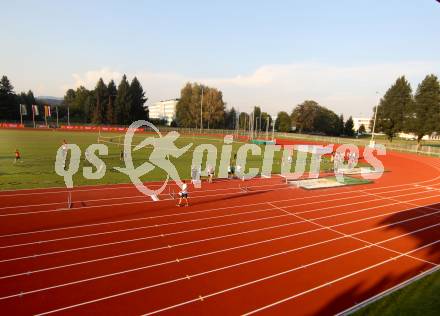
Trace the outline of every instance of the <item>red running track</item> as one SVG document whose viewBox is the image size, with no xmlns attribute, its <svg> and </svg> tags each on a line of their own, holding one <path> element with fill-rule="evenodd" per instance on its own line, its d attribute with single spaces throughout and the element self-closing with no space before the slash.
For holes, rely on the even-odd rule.
<svg viewBox="0 0 440 316">
<path fill-rule="evenodd" d="M 382 162 L 389 171 L 373 184 L 350 187 L 308 191 L 285 186 L 279 177 L 246 181 L 249 190 L 243 192 L 240 181 L 222 181 L 191 190 L 191 207 L 178 209 L 165 194 L 162 201 L 153 204 L 130 185 L 82 187 L 73 191 L 74 207 L 66 210 L 66 197 L 63 189 L 5 191 L 0 193 L 0 309 L 4 315 L 17 314 L 111 314 L 132 315 L 161 313 L 190 315 L 199 314 L 335 314 L 426 271 L 437 268 L 440 262 L 440 163 L 438 159 L 389 152 Z"/>
</svg>

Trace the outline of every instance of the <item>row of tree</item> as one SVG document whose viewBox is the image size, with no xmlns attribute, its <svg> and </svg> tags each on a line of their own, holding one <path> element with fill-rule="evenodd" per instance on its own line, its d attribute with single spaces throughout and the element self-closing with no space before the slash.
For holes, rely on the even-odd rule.
<svg viewBox="0 0 440 316">
<path fill-rule="evenodd" d="M 295 131 L 301 133 L 311 133 L 335 136 L 340 136 L 344 135 L 349 137 L 353 136 L 355 132 L 353 128 L 354 125 L 352 117 L 345 121 L 342 114 L 339 116 L 334 112 L 312 100 L 307 100 L 295 107 L 290 115 L 286 111 L 279 112 L 275 123 L 275 127 L 278 131 L 285 132 Z"/>
<path fill-rule="evenodd" d="M 139 81 L 135 76 L 130 84 L 124 74 L 118 86 L 117 87 L 112 79 L 107 85 L 100 78 L 93 90 L 89 90 L 82 86 L 75 90 L 71 89 L 67 90 L 59 110 L 59 116 L 61 120 L 66 120 L 69 111 L 71 121 L 78 122 L 100 124 L 110 124 L 127 125 L 136 120 L 141 119 L 148 119 L 148 111 L 144 108 L 144 104 L 147 100 L 145 93 Z M 28 116 L 32 113 L 31 106 L 36 105 L 40 107 L 40 114 L 42 105 L 49 104 L 47 100 L 42 100 L 36 99 L 31 89 L 26 93 L 22 92 L 19 94 L 14 93 L 14 88 L 7 76 L 3 76 L 0 80 L 0 120 L 17 121 L 20 117 L 20 104 L 25 105 Z"/>
<path fill-rule="evenodd" d="M 384 133 L 391 142 L 399 132 L 413 133 L 416 137 L 419 144 L 424 136 L 440 131 L 440 83 L 436 76 L 431 74 L 426 76 L 423 81 L 419 84 L 415 94 L 413 95 L 411 86 L 404 76 L 398 78 L 381 99 L 377 108 L 377 112 L 376 131 Z"/>
<path fill-rule="evenodd" d="M 221 90 L 196 83 L 188 83 L 182 88 L 180 98 L 177 104 L 174 125 L 178 127 L 244 129 L 265 130 L 272 127 L 273 122 L 277 131 L 286 132 L 315 133 L 336 136 L 354 136 L 352 117 L 345 121 L 343 117 L 314 101 L 308 100 L 296 106 L 291 113 L 279 112 L 275 122 L 267 112 L 263 112 L 260 107 L 254 107 L 252 113 L 238 112 L 233 108 L 227 110 Z M 414 133 L 419 143 L 424 136 L 440 131 L 440 84 L 436 75 L 427 75 L 413 95 L 411 86 L 404 76 L 398 78 L 385 94 L 377 107 L 377 115 L 376 132 L 384 132 L 390 141 L 400 132 Z M 71 121 L 99 124 L 114 124 L 127 125 L 138 119 L 148 119 L 148 110 L 143 106 L 147 100 L 142 86 L 136 77 L 129 83 L 125 74 L 118 85 L 112 80 L 107 84 L 100 78 L 92 91 L 82 86 L 76 89 L 69 89 L 65 94 L 60 112 L 61 119 L 70 109 Z M 17 94 L 8 78 L 4 75 L 0 80 L 0 116 L 2 120 L 18 120 L 20 112 L 19 104 L 25 104 L 30 114 L 32 104 L 43 105 L 35 97 L 31 90 Z M 362 125 L 358 132 L 366 131 Z"/>
<path fill-rule="evenodd" d="M 132 122 L 139 119 L 148 119 L 148 113 L 144 107 L 144 103 L 147 101 L 143 87 L 135 76 L 129 84 L 125 74 L 118 85 L 118 87 L 112 79 L 107 85 L 101 77 L 93 90 L 89 90 L 82 86 L 74 90 L 69 88 L 64 97 L 63 104 L 69 108 L 71 119 L 78 122 L 101 124 L 109 124 L 128 125 Z"/>
<path fill-rule="evenodd" d="M 196 83 L 187 83 L 181 90 L 180 98 L 176 107 L 176 118 L 173 124 L 180 127 L 203 128 L 207 128 L 244 129 L 248 130 L 251 128 L 264 131 L 272 125 L 272 118 L 267 112 L 263 112 L 260 107 L 255 106 L 251 113 L 239 112 L 233 107 L 227 110 L 226 104 L 223 100 L 223 95 L 221 91 L 215 88 Z"/>
<path fill-rule="evenodd" d="M 42 105 L 35 98 L 33 93 L 30 89 L 27 93 L 23 92 L 17 95 L 14 91 L 14 88 L 7 76 L 3 76 L 0 80 L 0 116 L 1 120 L 5 120 L 14 121 L 18 120 L 20 115 L 20 110 L 19 105 L 22 104 L 26 105 L 27 113 L 31 113 L 31 105 Z"/>
</svg>

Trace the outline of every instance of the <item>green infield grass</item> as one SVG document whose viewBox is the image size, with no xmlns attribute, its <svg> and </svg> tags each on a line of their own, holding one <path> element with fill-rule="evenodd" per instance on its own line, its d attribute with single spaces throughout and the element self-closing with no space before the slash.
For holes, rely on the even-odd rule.
<svg viewBox="0 0 440 316">
<path fill-rule="evenodd" d="M 403 315 L 412 315 L 435 316 L 440 314 L 440 270 L 430 275 L 426 276 L 403 288 L 386 296 L 379 300 L 370 304 L 354 313 L 352 314 L 358 316 L 369 315 L 380 315 L 384 316 Z"/>
<path fill-rule="evenodd" d="M 105 139 L 109 151 L 107 156 L 99 156 L 106 164 L 106 173 L 104 177 L 98 180 L 91 180 L 85 179 L 82 172 L 84 166 L 92 166 L 85 158 L 85 149 L 91 144 L 98 143 L 98 133 L 88 132 L 79 132 L 52 130 L 0 130 L 0 190 L 47 187 L 64 187 L 64 179 L 55 173 L 55 163 L 56 153 L 64 140 L 72 144 L 76 144 L 81 148 L 82 154 L 78 172 L 73 176 L 74 186 L 103 184 L 130 183 L 128 176 L 114 169 L 114 167 L 125 167 L 124 161 L 120 161 L 120 152 L 123 147 L 119 145 L 123 140 L 123 135 L 115 133 L 101 134 Z M 177 159 L 171 158 L 177 169 L 181 178 L 190 178 L 193 153 L 193 149 L 200 144 L 213 144 L 217 150 L 217 170 L 219 165 L 221 149 L 223 145 L 223 139 L 212 136 L 192 136 L 182 135 L 176 142 L 176 146 L 180 148 L 192 142 L 193 144 L 189 151 Z M 138 166 L 148 160 L 151 149 L 145 148 L 132 153 L 134 165 Z M 166 173 L 158 167 L 140 178 L 144 181 L 154 181 L 166 179 Z M 247 160 L 246 171 L 250 168 L 261 168 L 263 161 L 262 156 L 252 156 L 249 152 Z M 275 152 L 273 167 L 273 173 L 280 173 L 281 152 Z M 329 159 L 324 157 L 321 163 L 321 171 L 329 171 L 333 166 Z M 243 142 L 235 141 L 232 146 L 231 164 L 234 164 L 233 157 Z M 133 145 L 137 144 L 149 134 L 136 134 L 133 141 Z M 15 148 L 19 150 L 22 158 L 22 162 L 14 163 L 14 156 Z M 297 155 L 294 151 L 292 169 L 293 170 Z M 306 167 L 306 172 L 310 164 L 309 158 Z M 264 152 L 264 145 L 261 145 L 262 153 Z"/>
</svg>

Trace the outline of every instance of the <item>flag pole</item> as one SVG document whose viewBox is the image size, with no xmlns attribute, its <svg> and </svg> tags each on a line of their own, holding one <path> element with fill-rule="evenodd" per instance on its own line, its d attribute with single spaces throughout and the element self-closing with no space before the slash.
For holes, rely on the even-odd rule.
<svg viewBox="0 0 440 316">
<path fill-rule="evenodd" d="M 56 115 L 57 129 L 59 127 L 59 123 L 58 110 L 58 105 L 56 105 Z"/>
<path fill-rule="evenodd" d="M 19 105 L 20 113 L 20 124 L 23 125 L 22 112 L 22 104 Z"/>
<path fill-rule="evenodd" d="M 272 140 L 274 140 L 274 135 L 275 125 L 275 121 L 272 117 Z"/>
<path fill-rule="evenodd" d="M 47 120 L 48 110 L 46 104 L 44 107 L 45 112 L 44 110 L 45 120 L 45 124 L 47 128 Z"/>
<path fill-rule="evenodd" d="M 200 133 L 202 133 L 203 127 L 203 93 L 204 95 L 203 84 L 201 87 L 201 95 L 200 112 Z"/>
<path fill-rule="evenodd" d="M 269 122 L 270 122 L 269 118 L 270 118 L 268 114 L 267 118 L 266 127 L 266 140 L 268 140 L 268 134 Z"/>
</svg>

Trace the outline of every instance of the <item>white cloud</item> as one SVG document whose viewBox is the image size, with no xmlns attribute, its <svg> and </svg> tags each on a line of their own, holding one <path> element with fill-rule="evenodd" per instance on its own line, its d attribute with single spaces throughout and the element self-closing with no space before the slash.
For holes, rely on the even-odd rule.
<svg viewBox="0 0 440 316">
<path fill-rule="evenodd" d="M 264 110 L 274 114 L 281 110 L 290 111 L 297 104 L 307 99 L 313 99 L 337 112 L 347 115 L 370 115 L 371 109 L 377 102 L 376 90 L 383 94 L 395 80 L 398 76 L 405 75 L 411 83 L 414 90 L 426 74 L 438 72 L 440 68 L 440 61 L 423 62 L 415 61 L 382 64 L 368 64 L 353 66 L 342 66 L 317 63 L 279 64 L 261 66 L 250 74 L 232 76 L 223 78 L 214 77 L 198 78 L 175 73 L 157 73 L 145 71 L 127 75 L 130 81 L 135 74 L 143 85 L 149 99 L 148 104 L 159 100 L 179 97 L 181 87 L 188 81 L 204 83 L 218 88 L 223 91 L 224 98 L 228 105 L 240 108 L 241 111 L 248 111 L 253 105 L 260 105 Z M 101 76 L 107 83 L 111 78 L 118 82 L 122 76 L 121 72 L 106 68 L 87 72 L 81 75 L 73 74 L 74 83 L 67 87 L 83 85 L 92 89 Z"/>
<path fill-rule="evenodd" d="M 80 86 L 83 86 L 91 90 L 96 84 L 100 77 L 106 82 L 111 81 L 109 80 L 113 79 L 118 82 L 122 76 L 120 72 L 112 70 L 108 67 L 105 67 L 98 70 L 94 70 L 88 71 L 81 75 L 76 73 L 72 74 L 74 80 L 73 84 L 63 85 L 63 90 L 66 90 L 70 88 L 76 88 Z"/>
</svg>

